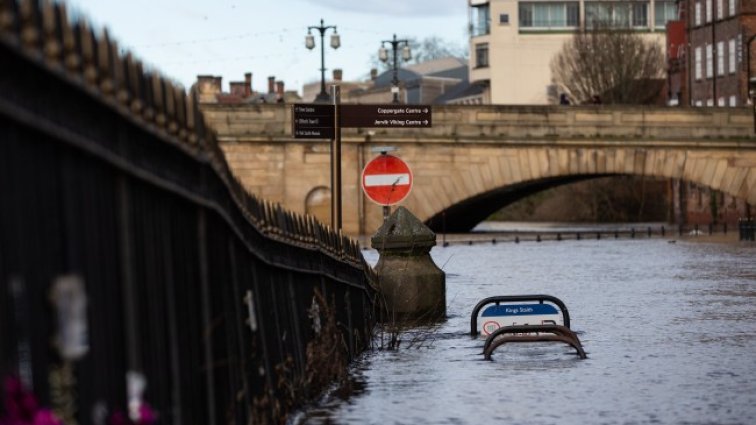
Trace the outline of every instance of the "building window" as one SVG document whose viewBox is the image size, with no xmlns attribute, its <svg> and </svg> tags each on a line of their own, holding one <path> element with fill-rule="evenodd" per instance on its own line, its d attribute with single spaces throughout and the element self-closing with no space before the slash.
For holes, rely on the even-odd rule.
<svg viewBox="0 0 756 425">
<path fill-rule="evenodd" d="M 695 24 L 696 26 L 701 25 L 701 3 L 697 1 L 695 4 L 695 14 L 694 12 L 695 18 Z"/>
<path fill-rule="evenodd" d="M 713 99 L 710 98 L 706 100 L 706 106 L 709 107 L 714 106 L 714 104 Z"/>
<path fill-rule="evenodd" d="M 499 17 L 499 23 L 503 25 L 508 25 L 509 23 L 509 14 L 500 14 Z"/>
<path fill-rule="evenodd" d="M 706 78 L 710 78 L 713 77 L 713 45 L 711 44 L 707 44 L 706 47 Z"/>
<path fill-rule="evenodd" d="M 726 106 L 726 101 L 725 97 L 720 97 L 717 102 L 717 106 L 722 107 Z"/>
<path fill-rule="evenodd" d="M 725 75 L 725 63 L 724 59 L 725 57 L 724 53 L 725 46 L 723 41 L 719 41 L 717 44 L 717 75 L 720 76 Z"/>
<path fill-rule="evenodd" d="M 586 26 L 590 28 L 597 24 L 608 24 L 614 27 L 627 28 L 648 28 L 648 2 L 641 2 L 637 1 L 629 2 L 622 1 L 612 2 L 605 2 L 589 1 L 585 3 L 585 12 Z"/>
<path fill-rule="evenodd" d="M 695 69 L 694 76 L 696 80 L 700 80 L 702 77 L 702 50 L 700 46 L 695 48 L 695 52 L 694 56 L 695 62 Z"/>
<path fill-rule="evenodd" d="M 488 3 L 484 4 L 476 5 L 472 5 L 472 13 L 470 27 L 472 36 L 478 36 L 490 34 L 490 7 Z"/>
<path fill-rule="evenodd" d="M 632 19 L 633 27 L 648 27 L 648 3 L 643 2 L 641 3 L 634 3 L 632 11 Z"/>
<path fill-rule="evenodd" d="M 735 73 L 736 71 L 736 50 L 735 46 L 736 46 L 735 38 L 732 38 L 729 42 L 729 72 L 731 73 Z"/>
<path fill-rule="evenodd" d="M 706 23 L 711 22 L 712 18 L 712 0 L 705 0 L 705 11 L 704 9 Z"/>
<path fill-rule="evenodd" d="M 677 9 L 676 2 L 672 1 L 656 1 L 655 4 L 655 27 L 664 27 L 668 21 L 677 20 Z"/>
<path fill-rule="evenodd" d="M 716 17 L 719 19 L 723 19 L 724 17 L 724 13 L 723 0 L 717 0 L 717 13 Z"/>
<path fill-rule="evenodd" d="M 475 60 L 476 68 L 489 67 L 489 59 L 488 54 L 489 52 L 488 43 L 480 43 L 475 45 L 475 54 L 476 58 Z"/>
<path fill-rule="evenodd" d="M 556 2 L 552 3 L 540 2 L 523 2 L 519 4 L 519 20 L 521 28 L 536 28 L 540 29 L 553 28 L 573 28 L 578 27 L 579 21 L 579 2 Z"/>
<path fill-rule="evenodd" d="M 695 106 L 697 107 L 701 107 L 703 106 L 703 102 L 700 100 L 699 100 L 695 102 Z"/>
<path fill-rule="evenodd" d="M 736 0 L 729 0 L 729 12 L 730 16 L 735 16 L 735 8 Z"/>
<path fill-rule="evenodd" d="M 732 107 L 736 107 L 737 105 L 737 98 L 735 95 L 731 95 L 729 98 L 729 106 Z"/>
</svg>

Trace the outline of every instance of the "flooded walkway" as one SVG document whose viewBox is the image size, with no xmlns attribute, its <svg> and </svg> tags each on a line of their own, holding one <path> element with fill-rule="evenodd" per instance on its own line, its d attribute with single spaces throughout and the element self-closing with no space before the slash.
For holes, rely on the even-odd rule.
<svg viewBox="0 0 756 425">
<path fill-rule="evenodd" d="M 449 318 L 436 329 L 416 330 L 403 334 L 399 351 L 375 350 L 357 362 L 351 373 L 353 393 L 344 399 L 333 394 L 298 417 L 297 423 L 378 424 L 478 424 L 482 422 L 502 424 L 748 424 L 756 415 L 756 248 L 752 245 L 679 242 L 672 244 L 664 239 L 604 241 L 590 240 L 535 243 L 436 247 L 432 252 L 436 263 L 447 272 L 447 299 Z M 589 359 L 580 361 L 569 347 L 558 344 L 501 346 L 494 354 L 492 362 L 482 361 L 482 340 L 469 338 L 469 314 L 477 301 L 489 295 L 543 293 L 559 296 L 570 309 L 573 329 L 579 333 Z M 375 263 L 378 255 L 370 250 L 366 255 Z"/>
</svg>

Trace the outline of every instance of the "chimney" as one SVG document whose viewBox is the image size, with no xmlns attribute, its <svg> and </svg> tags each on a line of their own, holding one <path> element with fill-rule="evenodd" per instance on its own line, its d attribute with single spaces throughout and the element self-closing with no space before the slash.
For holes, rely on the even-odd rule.
<svg viewBox="0 0 756 425">
<path fill-rule="evenodd" d="M 249 72 L 244 74 L 245 80 L 245 97 L 249 97 L 251 95 L 252 91 L 252 73 L 249 73 Z"/>
<path fill-rule="evenodd" d="M 378 72 L 377 68 L 372 68 L 370 71 L 370 77 L 371 81 L 374 81 L 377 77 L 378 76 Z"/>
<path fill-rule="evenodd" d="M 340 82 L 338 81 L 342 81 L 343 70 L 338 68 L 333 70 L 333 81 Z"/>
<path fill-rule="evenodd" d="M 282 81 L 277 81 L 276 84 L 276 91 L 278 96 L 282 98 L 283 98 L 284 94 L 284 82 Z"/>
<path fill-rule="evenodd" d="M 268 79 L 268 93 L 270 94 L 275 92 L 275 77 L 273 76 L 269 76 Z"/>
</svg>

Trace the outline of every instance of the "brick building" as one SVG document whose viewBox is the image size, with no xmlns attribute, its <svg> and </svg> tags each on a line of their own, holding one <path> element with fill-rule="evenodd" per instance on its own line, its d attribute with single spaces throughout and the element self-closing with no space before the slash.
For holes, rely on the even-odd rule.
<svg viewBox="0 0 756 425">
<path fill-rule="evenodd" d="M 295 103 L 302 100 L 296 91 L 285 91 L 284 81 L 278 81 L 272 76 L 268 78 L 268 88 L 267 92 L 257 92 L 252 89 L 252 73 L 246 73 L 244 81 L 235 81 L 229 82 L 229 92 L 224 92 L 222 88 L 222 77 L 209 75 L 198 75 L 195 85 L 198 91 L 200 103 L 242 104 L 261 103 Z"/>
<path fill-rule="evenodd" d="M 756 33 L 756 0 L 685 0 L 680 2 L 689 43 L 686 56 L 688 93 L 682 95 L 690 106 L 726 106 L 735 107 L 749 104 L 747 83 L 749 66 L 746 62 L 746 49 L 750 47 L 746 45 L 751 36 Z"/>
</svg>

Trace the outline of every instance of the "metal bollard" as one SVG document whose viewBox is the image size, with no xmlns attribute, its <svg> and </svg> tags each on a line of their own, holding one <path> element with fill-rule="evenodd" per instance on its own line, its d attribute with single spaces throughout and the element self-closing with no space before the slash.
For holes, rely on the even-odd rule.
<svg viewBox="0 0 756 425">
<path fill-rule="evenodd" d="M 664 237 L 665 235 L 665 227 L 663 226 L 661 226 L 661 236 Z"/>
<path fill-rule="evenodd" d="M 652 231 L 651 227 L 648 227 L 647 232 L 647 236 L 650 237 L 652 236 Z"/>
<path fill-rule="evenodd" d="M 631 228 L 631 238 L 635 238 L 635 229 L 633 228 Z"/>
</svg>

